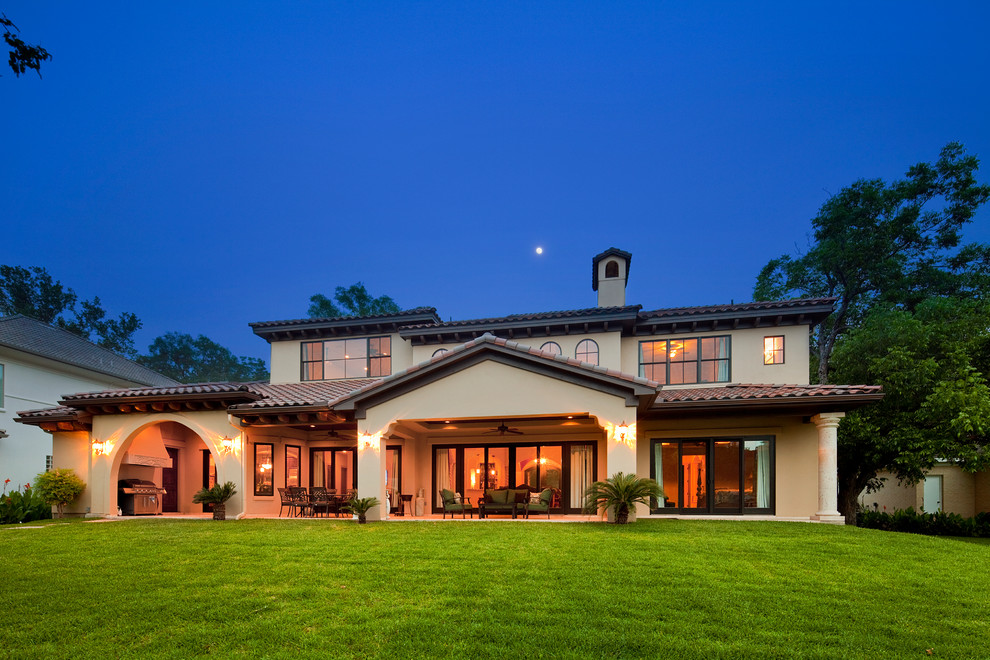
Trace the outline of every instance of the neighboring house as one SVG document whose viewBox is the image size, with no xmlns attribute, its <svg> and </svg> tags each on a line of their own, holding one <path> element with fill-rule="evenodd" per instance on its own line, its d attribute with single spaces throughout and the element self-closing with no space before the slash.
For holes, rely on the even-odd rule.
<svg viewBox="0 0 990 660">
<path fill-rule="evenodd" d="M 72 510 L 100 515 L 116 513 L 118 478 L 143 478 L 166 487 L 165 511 L 200 512 L 190 499 L 197 488 L 215 481 L 233 481 L 239 493 L 226 505 L 229 515 L 276 515 L 281 508 L 277 489 L 286 486 L 326 487 L 380 498 L 384 504 L 369 517 L 386 516 L 385 495 L 423 496 L 428 511 L 439 512 L 438 490 L 451 489 L 476 503 L 485 490 L 517 486 L 552 490 L 554 513 L 580 513 L 584 489 L 593 481 L 621 471 L 657 478 L 666 496 L 638 515 L 730 515 L 842 522 L 836 507 L 836 428 L 846 411 L 881 398 L 878 386 L 809 385 L 809 331 L 832 311 L 834 299 L 811 299 L 648 310 L 624 301 L 632 255 L 614 248 L 593 257 L 592 287 L 598 294 L 598 307 L 444 323 L 430 307 L 387 315 L 252 323 L 253 331 L 271 345 L 271 383 L 217 383 L 115 390 L 63 396 L 56 408 L 22 412 L 18 421 L 53 432 L 55 465 L 76 468 L 91 486 Z"/>
<path fill-rule="evenodd" d="M 872 493 L 863 492 L 859 498 L 862 507 L 892 512 L 910 507 L 919 512 L 934 513 L 941 511 L 957 514 L 967 518 L 982 512 L 990 512 L 990 471 L 966 472 L 956 465 L 946 462 L 941 462 L 927 472 L 923 480 L 915 484 L 899 484 L 895 476 L 885 472 L 878 476 L 885 479 L 884 485 L 879 491 Z"/>
<path fill-rule="evenodd" d="M 14 411 L 43 406 L 55 406 L 60 396 L 68 392 L 139 386 L 165 386 L 178 384 L 172 380 L 69 332 L 22 315 L 0 316 L 0 428 L 7 433 L 0 432 L 0 481 L 11 479 L 8 490 L 32 482 L 37 474 L 46 470 L 53 454 L 51 436 L 37 428 L 13 423 Z"/>
</svg>

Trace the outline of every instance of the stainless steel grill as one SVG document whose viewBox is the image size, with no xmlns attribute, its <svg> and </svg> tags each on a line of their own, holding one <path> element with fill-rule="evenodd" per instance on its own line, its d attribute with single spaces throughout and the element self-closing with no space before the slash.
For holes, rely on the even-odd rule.
<svg viewBox="0 0 990 660">
<path fill-rule="evenodd" d="M 151 481 L 140 479 L 123 479 L 118 481 L 118 504 L 123 515 L 156 515 L 161 513 L 161 496 L 166 493 L 165 489 L 158 486 Z"/>
</svg>

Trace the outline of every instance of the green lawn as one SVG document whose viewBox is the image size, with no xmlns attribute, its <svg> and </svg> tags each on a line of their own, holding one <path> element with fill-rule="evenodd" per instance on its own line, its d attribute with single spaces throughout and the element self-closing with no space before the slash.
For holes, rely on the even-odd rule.
<svg viewBox="0 0 990 660">
<path fill-rule="evenodd" d="M 246 657 L 436 657 L 521 659 L 538 657 L 809 658 L 927 658 L 990 658 L 990 545 L 984 541 L 927 537 L 822 525 L 787 523 L 645 520 L 626 526 L 591 524 L 425 522 L 358 525 L 350 521 L 256 520 L 223 523 L 158 519 L 103 523 L 54 521 L 42 529 L 0 529 L 0 658 L 241 656 Z"/>
</svg>

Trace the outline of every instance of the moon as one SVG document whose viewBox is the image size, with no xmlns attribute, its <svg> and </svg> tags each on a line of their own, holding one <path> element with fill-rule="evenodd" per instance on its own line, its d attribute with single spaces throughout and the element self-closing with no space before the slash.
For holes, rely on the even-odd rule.
<svg viewBox="0 0 990 660">
<path fill-rule="evenodd" d="M 543 252 L 543 248 L 541 247 L 536 247 L 535 251 L 537 255 L 541 255 Z"/>
</svg>

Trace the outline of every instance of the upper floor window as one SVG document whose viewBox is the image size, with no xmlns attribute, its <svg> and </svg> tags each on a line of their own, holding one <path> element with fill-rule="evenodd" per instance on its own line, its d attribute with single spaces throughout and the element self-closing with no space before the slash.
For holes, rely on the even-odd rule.
<svg viewBox="0 0 990 660">
<path fill-rule="evenodd" d="M 390 336 L 368 338 L 328 340 L 302 343 L 302 381 L 370 377 L 381 377 L 391 375 Z"/>
<path fill-rule="evenodd" d="M 599 346 L 594 340 L 586 339 L 578 343 L 576 350 L 575 357 L 580 361 L 595 365 L 599 365 Z"/>
<path fill-rule="evenodd" d="M 619 276 L 619 267 L 618 262 L 614 260 L 610 260 L 610 261 L 606 263 L 605 270 L 605 278 L 615 278 Z"/>
<path fill-rule="evenodd" d="M 784 364 L 784 336 L 769 336 L 764 338 L 764 365 Z"/>
<path fill-rule="evenodd" d="M 639 375 L 664 384 L 679 384 L 728 382 L 730 378 L 730 336 L 713 337 L 672 340 L 644 341 L 640 342 L 639 366 Z"/>
<path fill-rule="evenodd" d="M 552 341 L 546 341 L 540 348 L 541 351 L 555 355 L 562 355 L 562 349 L 560 345 L 556 342 Z"/>
</svg>

